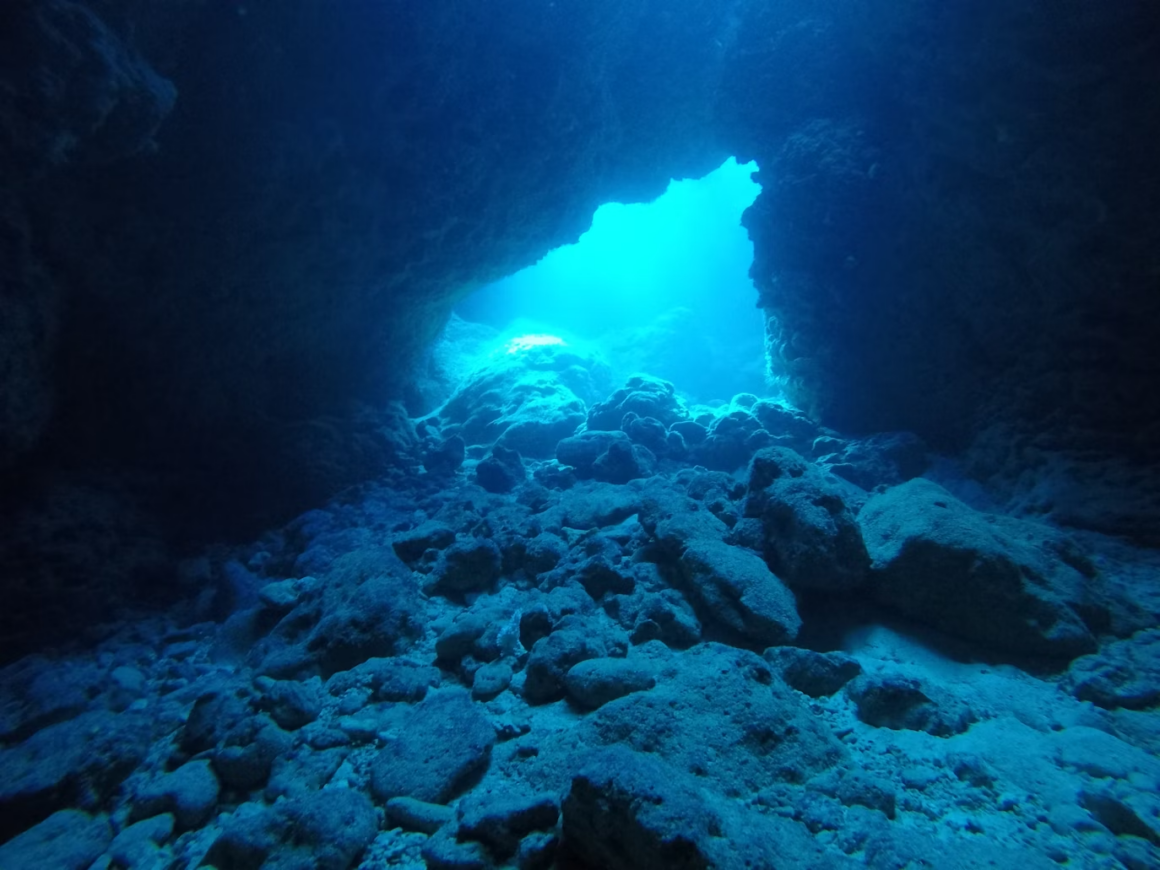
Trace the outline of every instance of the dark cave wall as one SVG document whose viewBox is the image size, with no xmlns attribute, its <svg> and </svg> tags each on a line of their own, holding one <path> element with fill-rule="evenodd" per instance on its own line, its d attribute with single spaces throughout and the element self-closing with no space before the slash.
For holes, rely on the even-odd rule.
<svg viewBox="0 0 1160 870">
<path fill-rule="evenodd" d="M 972 470 L 1018 507 L 1081 525 L 1160 540 L 1160 492 L 1153 473 L 1160 456 L 1160 405 L 1153 387 L 1160 367 L 1160 173 L 1154 149 L 1160 126 L 1160 20 L 1144 2 L 1104 5 L 1024 3 L 902 4 L 873 19 L 866 4 L 819 5 L 813 15 L 745 29 L 730 79 L 759 84 L 748 92 L 778 97 L 736 101 L 729 140 L 747 142 L 761 165 L 765 192 L 745 219 L 755 243 L 753 275 L 768 314 L 775 373 L 785 378 L 801 402 L 839 429 L 914 429 L 940 448 L 966 451 Z"/>
<path fill-rule="evenodd" d="M 150 154 L 99 166 L 62 166 L 24 195 L 40 260 L 67 289 L 54 382 L 59 405 L 51 451 L 85 463 L 123 456 L 154 458 L 168 468 L 228 466 L 286 476 L 284 457 L 267 461 L 274 433 L 290 422 L 346 412 L 351 399 L 379 402 L 404 390 L 412 363 L 435 334 L 455 299 L 479 284 L 514 271 L 582 232 L 601 201 L 647 199 L 661 192 L 670 175 L 702 174 L 726 156 L 711 131 L 711 100 L 725 56 L 710 36 L 726 27 L 727 4 L 691 4 L 688 19 L 669 15 L 656 3 L 510 4 L 496 8 L 363 0 L 336 6 L 314 2 L 138 5 L 119 8 L 138 49 L 151 53 L 180 95 Z M 176 5 L 187 15 L 178 40 L 167 17 Z M 73 3 L 36 4 L 50 15 L 68 15 Z"/>
<path fill-rule="evenodd" d="M 765 191 L 745 219 L 755 243 L 754 277 L 770 320 L 770 342 L 797 397 L 832 425 L 857 430 L 913 428 L 940 447 L 973 447 L 974 466 L 1019 497 L 1023 467 L 1096 469 L 1088 480 L 1141 480 L 1126 469 L 1154 464 L 1157 274 L 1157 177 L 1148 134 L 1157 127 L 1157 31 L 1146 4 L 908 3 L 612 0 L 463 4 L 368 0 L 264 0 L 242 4 L 178 0 L 17 0 L 0 11 L 0 254 L 4 264 L 0 302 L 0 463 L 22 479 L 44 470 L 135 467 L 163 499 L 155 509 L 193 536 L 238 533 L 311 504 L 376 469 L 375 427 L 357 407 L 406 394 L 415 363 L 457 297 L 579 236 L 600 202 L 652 198 L 672 176 L 701 175 L 729 154 L 760 161 Z M 1085 462 L 1046 463 L 1061 451 Z"/>
</svg>

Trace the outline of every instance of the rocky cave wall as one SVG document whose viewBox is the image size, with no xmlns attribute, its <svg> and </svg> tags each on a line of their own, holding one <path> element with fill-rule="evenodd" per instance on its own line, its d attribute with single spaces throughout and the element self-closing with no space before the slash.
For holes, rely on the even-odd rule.
<svg viewBox="0 0 1160 870">
<path fill-rule="evenodd" d="M 797 397 L 829 423 L 856 431 L 910 427 L 941 448 L 973 447 L 975 468 L 1042 513 L 1056 509 L 1034 465 L 1105 487 L 1097 512 L 1071 491 L 1072 519 L 1147 536 L 1159 509 L 1140 469 L 1156 463 L 1158 404 L 1152 393 L 1159 323 L 1157 180 L 1148 134 L 1160 122 L 1157 28 L 1145 4 L 936 3 L 603 0 L 422 5 L 401 0 L 258 0 L 243 4 L 179 0 L 18 0 L 0 11 L 0 459 L 8 501 L 22 502 L 49 476 L 99 471 L 158 500 L 145 508 L 194 539 L 239 532 L 311 504 L 376 469 L 384 454 L 364 410 L 407 395 L 415 365 L 457 298 L 579 236 L 601 202 L 651 199 L 673 177 L 702 175 L 730 154 L 760 161 L 764 192 L 746 217 L 773 356 Z"/>
</svg>

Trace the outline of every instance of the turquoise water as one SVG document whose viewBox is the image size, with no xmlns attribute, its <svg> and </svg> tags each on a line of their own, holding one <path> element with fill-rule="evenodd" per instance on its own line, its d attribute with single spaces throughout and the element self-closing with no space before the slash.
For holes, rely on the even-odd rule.
<svg viewBox="0 0 1160 870">
<path fill-rule="evenodd" d="M 606 203 L 594 213 L 591 227 L 576 244 L 553 250 L 533 266 L 476 292 L 456 312 L 466 320 L 486 324 L 512 336 L 527 333 L 558 335 L 571 342 L 596 344 L 618 376 L 643 370 L 675 382 L 692 400 L 726 399 L 737 392 L 763 390 L 763 315 L 755 306 L 756 294 L 748 275 L 753 247 L 739 219 L 761 190 L 751 177 L 758 167 L 731 159 L 702 179 L 672 180 L 666 192 L 651 203 Z"/>
</svg>

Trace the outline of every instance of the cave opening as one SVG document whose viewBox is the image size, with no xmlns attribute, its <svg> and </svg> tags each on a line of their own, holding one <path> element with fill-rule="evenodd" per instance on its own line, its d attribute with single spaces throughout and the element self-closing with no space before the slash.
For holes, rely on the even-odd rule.
<svg viewBox="0 0 1160 870">
<path fill-rule="evenodd" d="M 495 330 L 487 348 L 505 352 L 545 343 L 578 345 L 606 360 L 616 383 L 640 371 L 668 380 L 691 402 L 720 403 L 741 392 L 766 393 L 763 313 L 756 305 L 757 294 L 748 275 L 754 249 L 740 218 L 762 189 L 752 176 L 758 169 L 756 162 L 740 163 L 732 157 L 703 178 L 673 180 L 663 194 L 649 203 L 607 203 L 596 210 L 589 230 L 574 244 L 555 249 L 532 266 L 476 291 L 456 308 L 459 330 L 478 339 L 481 327 Z"/>
</svg>

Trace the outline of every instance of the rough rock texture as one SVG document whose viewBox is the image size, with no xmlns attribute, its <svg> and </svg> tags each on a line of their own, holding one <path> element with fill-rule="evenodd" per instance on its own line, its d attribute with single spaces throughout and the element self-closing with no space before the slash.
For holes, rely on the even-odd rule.
<svg viewBox="0 0 1160 870">
<path fill-rule="evenodd" d="M 672 9 L 648 0 L 436 6 L 397 0 L 142 3 L 138 0 L 15 0 L 0 12 L 0 461 L 16 509 L 49 472 L 108 467 L 142 487 L 171 532 L 200 540 L 252 531 L 365 479 L 416 465 L 417 438 L 386 398 L 417 398 L 413 372 L 456 299 L 578 237 L 601 202 L 650 199 L 673 177 L 703 174 L 730 154 L 759 161 L 764 192 L 744 219 L 756 247 L 753 267 L 777 374 L 823 422 L 856 431 L 907 428 L 938 448 L 972 445 L 975 470 L 1018 507 L 1082 524 L 1156 540 L 1160 411 L 1155 395 L 1160 233 L 1151 131 L 1160 117 L 1157 20 L 1148 3 L 1070 4 L 1050 16 L 1038 0 L 959 8 L 931 0 L 891 5 L 694 1 Z M 721 468 L 759 445 L 747 439 L 714 454 Z M 27 582 L 13 569 L 5 586 Z"/>
<path fill-rule="evenodd" d="M 708 630 L 720 630 L 740 644 L 760 649 L 790 642 L 796 637 L 801 624 L 792 592 L 773 574 L 759 557 L 743 549 L 714 541 L 692 543 L 681 556 L 680 565 L 682 587 Z"/>
<path fill-rule="evenodd" d="M 89 647 L 27 657 L 0 669 L 0 865 L 130 870 L 178 867 L 350 870 L 356 866 L 548 870 L 552 867 L 898 868 L 1135 870 L 1160 866 L 1160 732 L 1156 688 L 1160 589 L 1155 554 L 1092 533 L 1067 538 L 1045 525 L 972 511 L 923 478 L 871 496 L 862 513 L 887 582 L 977 587 L 982 604 L 1009 606 L 1017 618 L 1046 577 L 1053 591 L 1087 583 L 1118 596 L 1114 607 L 1068 595 L 1064 604 L 1101 628 L 1099 650 L 1075 660 L 1067 672 L 937 631 L 957 616 L 975 631 L 978 611 L 932 605 L 902 621 L 868 601 L 869 591 L 801 595 L 802 612 L 762 559 L 763 527 L 739 510 L 752 491 L 740 477 L 670 456 L 645 480 L 568 484 L 555 461 L 527 459 L 532 478 L 509 493 L 488 493 L 470 468 L 366 485 L 244 545 L 218 545 L 184 569 L 198 592 L 156 614 L 118 619 Z M 754 408 L 802 450 L 817 445 L 818 462 L 796 459 L 812 475 L 849 440 L 744 395 L 695 415 L 720 418 Z M 991 618 L 1034 648 L 1044 643 L 1043 624 Z M 807 516 L 816 505 L 799 500 L 786 509 Z M 970 545 L 965 572 L 954 548 Z M 839 481 L 860 503 L 868 494 Z M 1014 587 L 1006 563 L 1021 566 Z M 420 594 L 447 582 L 446 594 Z"/>
<path fill-rule="evenodd" d="M 790 449 L 773 447 L 762 450 L 754 456 L 749 468 L 748 493 L 744 507 L 744 516 L 760 520 L 764 554 L 772 569 L 794 589 L 844 591 L 856 588 L 864 582 L 868 561 L 865 544 L 847 499 L 839 488 L 815 467 Z"/>
<path fill-rule="evenodd" d="M 383 802 L 396 797 L 409 797 L 429 803 L 445 803 L 469 786 L 488 764 L 495 737 L 494 729 L 465 692 L 455 691 L 430 696 L 412 710 L 402 724 L 399 735 L 375 758 L 373 766 L 373 792 Z"/>
<path fill-rule="evenodd" d="M 586 407 L 605 394 L 609 385 L 606 368 L 590 355 L 575 352 L 566 347 L 550 345 L 496 350 L 484 365 L 463 382 L 448 401 L 430 419 L 437 420 L 444 435 L 460 435 L 469 446 L 490 446 L 498 443 L 525 456 L 540 458 L 551 456 L 560 440 L 571 435 L 586 420 Z"/>
<path fill-rule="evenodd" d="M 934 483 L 918 478 L 870 499 L 859 517 L 871 558 L 871 586 L 879 600 L 932 626 L 1010 652 L 1071 658 L 1092 651 L 1096 644 L 1091 632 L 1078 612 L 1092 597 L 1088 589 L 1094 570 L 1087 560 L 1070 549 L 1067 540 L 1052 529 L 1034 523 L 974 511 Z"/>
<path fill-rule="evenodd" d="M 748 88 L 728 112 L 744 154 L 758 159 L 764 191 L 744 219 L 756 246 L 752 274 L 762 296 L 775 369 L 795 390 L 799 402 L 833 426 L 857 430 L 909 429 L 940 445 L 967 445 L 984 422 L 1000 444 L 979 442 L 980 471 L 1004 481 L 1012 495 L 1027 494 L 1037 485 L 1070 491 L 1071 520 L 1157 535 L 1155 504 L 1141 523 L 1137 513 L 1144 501 L 1106 499 L 1092 511 L 1080 495 L 1089 486 L 1156 493 L 1155 481 L 1139 481 L 1139 466 L 1154 467 L 1158 457 L 1155 342 L 1160 326 L 1156 292 L 1160 223 L 1150 217 L 1160 181 L 1148 167 L 1153 131 L 1160 120 L 1160 100 L 1131 98 L 1143 88 L 1155 94 L 1160 71 L 1154 61 L 1160 25 L 1145 3 L 1098 8 L 1072 2 L 1048 18 L 1036 2 L 991 3 L 982 9 L 921 2 L 883 10 L 859 4 L 816 6 L 754 4 L 740 31 L 729 79 Z M 1042 467 L 1062 451 L 1067 459 L 1041 482 L 1020 477 L 1030 453 Z M 1116 460 L 1117 469 L 1091 474 L 1099 455 Z"/>
</svg>

